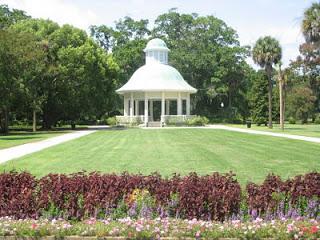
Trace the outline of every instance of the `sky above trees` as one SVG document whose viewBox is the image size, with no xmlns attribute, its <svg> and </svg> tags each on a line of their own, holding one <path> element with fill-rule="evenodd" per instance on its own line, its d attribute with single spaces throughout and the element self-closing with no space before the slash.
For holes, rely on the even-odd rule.
<svg viewBox="0 0 320 240">
<path fill-rule="evenodd" d="M 191 0 L 164 0 L 160 1 L 152 0 L 93 0 L 89 1 L 83 0 L 0 0 L 0 4 L 8 4 L 10 8 L 20 9 L 25 11 L 34 18 L 41 18 L 50 19 L 57 22 L 61 25 L 67 23 L 88 31 L 90 25 L 103 25 L 113 26 L 115 21 L 130 15 L 134 20 L 148 19 L 152 27 L 154 19 L 161 14 L 165 13 L 171 8 L 178 8 L 178 12 L 183 13 L 190 13 L 194 12 L 203 16 L 212 15 L 225 21 L 227 25 L 231 27 L 237 31 L 241 45 L 248 45 L 252 46 L 259 37 L 269 35 L 277 39 L 280 43 L 283 49 L 283 58 L 284 66 L 288 65 L 290 59 L 295 60 L 299 53 L 299 45 L 304 42 L 300 29 L 302 19 L 304 10 L 310 6 L 313 0 L 246 0 L 242 1 L 234 0 L 199 0 L 195 1 Z M 257 69 L 250 57 L 247 62 Z"/>
</svg>

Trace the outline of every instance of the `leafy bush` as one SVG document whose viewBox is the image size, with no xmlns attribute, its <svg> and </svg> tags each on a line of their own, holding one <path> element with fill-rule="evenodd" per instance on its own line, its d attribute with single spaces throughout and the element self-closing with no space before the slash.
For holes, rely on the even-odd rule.
<svg viewBox="0 0 320 240">
<path fill-rule="evenodd" d="M 316 124 L 320 124 L 320 119 L 316 119 L 314 123 Z"/>
<path fill-rule="evenodd" d="M 178 218 L 216 220 L 222 221 L 227 219 L 264 217 L 268 219 L 277 219 L 305 216 L 315 218 L 320 216 L 320 173 L 316 172 L 300 175 L 283 182 L 279 176 L 269 174 L 262 184 L 248 183 L 243 193 L 238 182 L 232 177 L 236 176 L 231 173 L 222 175 L 216 172 L 211 175 L 198 176 L 195 172 L 183 177 L 174 173 L 171 178 L 162 178 L 159 173 L 153 173 L 147 176 L 141 175 L 133 175 L 125 172 L 120 175 L 112 174 L 102 174 L 95 172 L 88 174 L 81 172 L 69 175 L 63 174 L 50 174 L 38 180 L 26 172 L 19 173 L 15 172 L 5 173 L 0 174 L 0 217 L 11 216 L 18 218 L 35 218 L 43 216 L 49 219 L 58 218 L 81 220 L 89 217 L 102 218 L 121 218 L 129 216 L 136 218 L 174 217 Z"/>
<path fill-rule="evenodd" d="M 292 118 L 291 118 L 288 120 L 290 124 L 296 124 L 296 120 Z"/>
<path fill-rule="evenodd" d="M 281 218 L 283 217 L 288 218 L 300 216 L 316 217 L 320 214 L 319 210 L 320 200 L 320 173 L 316 172 L 304 174 L 304 176 L 298 175 L 293 179 L 289 179 L 284 183 L 279 176 L 269 174 L 264 182 L 260 185 L 249 183 L 246 187 L 246 193 L 245 198 L 247 202 L 247 206 L 250 212 L 255 212 L 254 217 L 264 217 L 267 219 Z"/>
<path fill-rule="evenodd" d="M 116 125 L 117 121 L 116 122 L 116 117 L 115 116 L 113 117 L 109 117 L 107 120 L 107 124 L 110 125 Z"/>
<path fill-rule="evenodd" d="M 199 116 L 197 116 L 195 117 L 190 119 L 186 121 L 186 124 L 189 126 L 203 126 L 209 123 L 209 122 L 208 118 Z"/>
<path fill-rule="evenodd" d="M 16 172 L 12 172 L 8 173 L 4 172 L 5 173 L 0 174 L 0 216 L 14 216 L 18 218 L 35 217 L 39 211 L 39 203 L 36 197 L 36 192 L 37 180 L 27 172 L 18 173 Z"/>
</svg>

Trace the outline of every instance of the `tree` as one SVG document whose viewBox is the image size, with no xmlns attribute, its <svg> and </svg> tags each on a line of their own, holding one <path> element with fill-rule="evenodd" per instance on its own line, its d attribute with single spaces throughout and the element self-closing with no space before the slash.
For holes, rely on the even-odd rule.
<svg viewBox="0 0 320 240">
<path fill-rule="evenodd" d="M 283 77 L 281 67 L 281 62 L 278 63 L 279 68 L 278 75 L 279 92 L 279 97 L 280 113 L 280 130 L 284 131 L 284 111 L 283 106 L 284 108 L 283 99 Z"/>
<path fill-rule="evenodd" d="M 35 70 L 32 64 L 42 57 L 42 54 L 34 38 L 27 34 L 22 34 L 10 29 L 0 29 L 0 100 L 1 98 L 0 107 L 0 114 L 1 132 L 8 133 L 9 122 L 8 117 L 9 111 L 12 106 L 12 102 L 14 98 L 25 84 L 25 77 L 31 72 Z"/>
<path fill-rule="evenodd" d="M 297 84 L 302 84 L 304 88 L 306 86 L 312 90 L 312 95 L 316 97 L 314 104 L 313 112 L 310 113 L 310 115 L 314 121 L 316 117 L 316 113 L 320 113 L 320 56 L 320 49 L 314 45 L 305 43 L 300 46 L 299 50 L 301 55 L 297 57 L 296 61 L 292 61 L 290 65 L 291 69 L 295 71 L 297 76 L 297 80 L 298 80 Z"/>
<path fill-rule="evenodd" d="M 29 81 L 30 85 L 26 86 L 27 98 L 31 108 L 42 114 L 43 128 L 49 129 L 60 120 L 69 121 L 73 127 L 74 122 L 81 118 L 91 118 L 98 117 L 113 108 L 115 86 L 117 83 L 118 68 L 110 54 L 105 53 L 84 31 L 69 25 L 64 25 L 60 27 L 55 23 L 49 20 L 37 19 L 31 19 L 15 24 L 13 27 L 21 32 L 27 32 L 34 35 L 44 50 L 45 54 L 45 61 L 38 73 L 37 77 Z"/>
<path fill-rule="evenodd" d="M 69 46 L 65 48 L 61 48 L 58 53 L 59 64 L 58 67 L 61 75 L 61 79 L 64 83 L 64 89 L 66 94 L 64 104 L 64 118 L 72 121 L 72 127 L 75 120 L 89 116 L 97 116 L 99 119 L 108 109 L 113 107 L 112 105 L 115 93 L 115 87 L 117 80 L 118 67 L 114 62 L 111 56 L 105 53 L 91 38 L 86 43 L 78 47 Z"/>
<path fill-rule="evenodd" d="M 306 87 L 302 88 L 298 88 L 296 89 L 290 94 L 289 99 L 289 107 L 290 105 L 289 111 L 291 114 L 291 116 L 302 120 L 302 123 L 307 123 L 308 118 L 311 111 L 314 106 L 315 96 L 312 95 L 312 93 L 311 89 L 310 89 Z"/>
<path fill-rule="evenodd" d="M 8 5 L 0 5 L 0 28 L 6 28 L 18 22 L 19 21 L 24 20 L 30 18 L 30 16 L 26 15 L 27 14 L 23 11 L 15 9 L 10 10 L 8 7 Z"/>
<path fill-rule="evenodd" d="M 27 19 L 27 20 L 19 22 L 11 26 L 12 29 L 24 34 L 29 34 L 33 36 L 44 53 L 43 60 L 42 62 L 33 62 L 34 67 L 37 67 L 38 70 L 28 75 L 24 87 L 24 92 L 28 106 L 32 108 L 33 127 L 33 131 L 36 131 L 37 113 L 46 114 L 45 110 L 47 105 L 52 103 L 50 98 L 56 91 L 57 70 L 55 61 L 56 57 L 56 53 L 53 52 L 52 47 L 52 43 L 50 40 L 50 36 L 59 29 L 59 25 L 50 20 L 36 19 Z M 43 121 L 43 128 L 49 129 L 51 124 L 47 121 Z M 59 116 L 53 109 L 51 107 L 52 114 Z"/>
<path fill-rule="evenodd" d="M 319 46 L 320 42 L 320 2 L 316 3 L 315 1 L 304 13 L 304 16 L 301 27 L 301 30 L 305 38 L 307 44 L 314 44 Z"/>
<path fill-rule="evenodd" d="M 174 9 L 170 9 L 168 13 L 160 15 L 155 21 L 155 26 L 152 32 L 152 36 L 162 38 L 171 50 L 170 55 L 170 64 L 179 70 L 188 83 L 199 90 L 193 98 L 193 113 L 201 115 L 210 116 L 217 113 L 221 102 L 228 102 L 231 109 L 234 97 L 239 95 L 237 93 L 244 85 L 245 70 L 243 70 L 246 65 L 245 58 L 248 53 L 248 48 L 240 46 L 236 32 L 221 20 L 212 16 L 201 17 L 194 13 L 190 14 L 180 14 Z"/>
<path fill-rule="evenodd" d="M 249 98 L 250 98 L 249 104 L 250 108 L 250 113 L 252 121 L 258 125 L 259 126 L 262 124 L 267 124 L 268 120 L 268 77 L 265 72 L 266 71 L 259 70 L 257 74 L 256 73 L 256 78 L 251 89 Z"/>
<path fill-rule="evenodd" d="M 258 39 L 253 48 L 252 55 L 253 61 L 262 68 L 265 68 L 268 78 L 268 99 L 269 105 L 268 103 L 269 113 L 269 128 L 271 129 L 273 128 L 272 123 L 272 78 L 271 80 L 272 66 L 273 64 L 277 64 L 281 59 L 282 55 L 282 50 L 278 41 L 270 36 L 265 36 L 267 37 L 262 37 Z"/>
<path fill-rule="evenodd" d="M 123 19 L 125 20 L 121 19 L 116 23 L 114 28 L 103 25 L 101 26 L 91 26 L 91 36 L 95 38 L 105 50 L 107 52 L 112 52 L 115 61 L 119 66 L 121 70 L 119 74 L 119 86 L 125 84 L 135 71 L 144 64 L 145 59 L 145 55 L 143 51 L 147 43 L 147 39 L 151 33 L 148 27 L 148 20 L 143 19 L 139 21 L 134 21 L 131 17 L 126 17 Z"/>
</svg>

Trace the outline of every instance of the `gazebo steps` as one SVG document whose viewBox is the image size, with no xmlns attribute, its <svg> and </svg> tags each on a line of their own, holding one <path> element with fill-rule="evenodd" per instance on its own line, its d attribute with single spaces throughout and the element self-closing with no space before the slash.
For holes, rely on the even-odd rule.
<svg viewBox="0 0 320 240">
<path fill-rule="evenodd" d="M 161 122 L 159 121 L 151 121 L 153 122 L 148 122 L 147 125 L 147 127 L 161 127 Z"/>
</svg>

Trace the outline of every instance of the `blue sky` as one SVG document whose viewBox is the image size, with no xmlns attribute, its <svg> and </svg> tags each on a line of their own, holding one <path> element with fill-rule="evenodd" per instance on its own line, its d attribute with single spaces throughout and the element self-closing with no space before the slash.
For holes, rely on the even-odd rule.
<svg viewBox="0 0 320 240">
<path fill-rule="evenodd" d="M 114 22 L 126 16 L 130 16 L 136 20 L 145 19 L 149 19 L 149 23 L 152 25 L 155 18 L 161 14 L 166 13 L 171 8 L 178 8 L 178 12 L 183 13 L 190 13 L 195 12 L 202 16 L 212 15 L 225 21 L 227 25 L 231 27 L 237 31 L 241 45 L 248 45 L 252 46 L 259 37 L 269 35 L 278 39 L 283 49 L 283 62 L 284 66 L 288 65 L 290 59 L 295 59 L 299 52 L 299 45 L 304 41 L 300 29 L 302 19 L 304 10 L 309 7 L 314 0 L 159 0 L 93 0 L 89 1 L 85 0 L 0 0 L 0 4 L 8 4 L 10 8 L 17 8 L 25 11 L 34 18 L 41 18 L 50 19 L 57 22 L 61 25 L 67 23 L 83 29 L 87 31 L 90 25 L 103 25 L 113 26 Z M 248 63 L 254 66 L 252 59 L 247 59 Z"/>
</svg>

